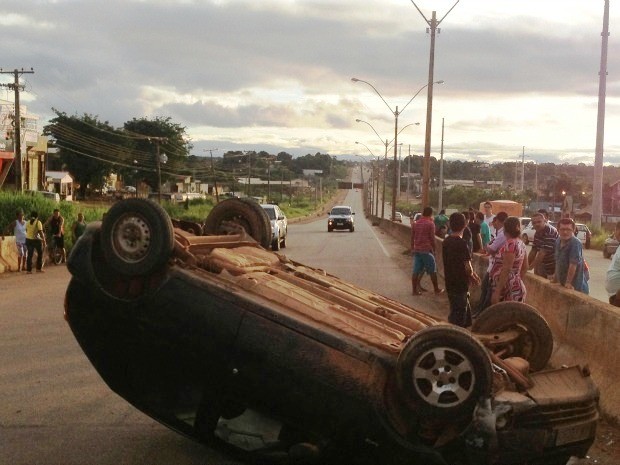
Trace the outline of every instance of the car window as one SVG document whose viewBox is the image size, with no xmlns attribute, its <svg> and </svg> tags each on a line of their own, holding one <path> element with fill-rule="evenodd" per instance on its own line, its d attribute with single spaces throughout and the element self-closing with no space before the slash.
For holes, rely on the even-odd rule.
<svg viewBox="0 0 620 465">
<path fill-rule="evenodd" d="M 332 215 L 349 215 L 351 214 L 351 210 L 347 208 L 333 208 L 331 212 Z"/>
<path fill-rule="evenodd" d="M 273 208 L 267 208 L 263 207 L 263 208 L 267 214 L 270 220 L 275 220 L 276 218 L 275 209 Z"/>
</svg>

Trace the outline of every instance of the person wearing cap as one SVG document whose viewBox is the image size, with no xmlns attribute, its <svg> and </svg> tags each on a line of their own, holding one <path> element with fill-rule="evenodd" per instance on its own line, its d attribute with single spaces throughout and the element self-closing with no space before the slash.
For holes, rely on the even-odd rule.
<svg viewBox="0 0 620 465">
<path fill-rule="evenodd" d="M 489 274 L 493 268 L 494 262 L 494 258 L 506 241 L 504 233 L 504 223 L 508 217 L 508 213 L 501 211 L 493 218 L 493 223 L 496 233 L 495 237 L 484 249 L 489 256 L 489 264 L 485 274 L 481 282 L 481 293 L 479 302 L 474 312 L 472 312 L 472 318 L 476 318 L 481 312 L 489 306 L 491 299 L 489 281 Z"/>
</svg>

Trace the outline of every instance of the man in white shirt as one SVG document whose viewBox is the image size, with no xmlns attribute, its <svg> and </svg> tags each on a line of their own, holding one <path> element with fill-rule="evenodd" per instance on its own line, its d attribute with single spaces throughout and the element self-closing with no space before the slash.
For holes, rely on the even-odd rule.
<svg viewBox="0 0 620 465">
<path fill-rule="evenodd" d="M 612 257 L 611 262 L 606 275 L 606 289 L 609 296 L 609 303 L 617 307 L 620 307 L 620 246 Z M 617 222 L 614 234 L 616 240 L 620 241 L 620 222 Z"/>
<path fill-rule="evenodd" d="M 496 231 L 493 224 L 495 217 L 492 210 L 492 205 L 488 200 L 483 204 L 484 214 L 484 221 L 489 227 L 491 238 L 492 239 L 496 236 Z"/>
<path fill-rule="evenodd" d="M 504 223 L 508 216 L 506 212 L 499 212 L 495 217 L 493 221 L 494 228 L 496 229 L 496 237 L 485 247 L 485 251 L 489 254 L 489 265 L 481 283 L 481 292 L 479 302 L 474 312 L 472 312 L 472 318 L 476 318 L 483 310 L 489 306 L 491 297 L 489 292 L 490 288 L 489 283 L 489 273 L 493 266 L 494 258 L 506 241 L 504 234 Z"/>
</svg>

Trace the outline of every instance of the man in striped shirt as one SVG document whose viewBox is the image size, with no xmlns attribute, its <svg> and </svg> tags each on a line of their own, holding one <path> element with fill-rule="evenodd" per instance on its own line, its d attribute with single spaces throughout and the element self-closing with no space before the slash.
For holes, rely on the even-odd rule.
<svg viewBox="0 0 620 465">
<path fill-rule="evenodd" d="M 558 238 L 558 232 L 556 228 L 547 223 L 547 219 L 542 212 L 538 212 L 533 215 L 531 219 L 535 232 L 532 248 L 528 257 L 529 264 L 529 269 L 533 269 L 536 275 L 551 279 L 555 274 L 555 259 L 554 255 L 556 239 Z"/>
<path fill-rule="evenodd" d="M 418 288 L 418 280 L 425 271 L 429 274 L 436 294 L 444 293 L 444 290 L 438 287 L 436 264 L 434 255 L 435 251 L 435 225 L 432 217 L 433 211 L 432 207 L 425 207 L 420 218 L 412 225 L 411 231 L 411 249 L 413 256 L 412 289 L 413 296 L 422 294 Z"/>
</svg>

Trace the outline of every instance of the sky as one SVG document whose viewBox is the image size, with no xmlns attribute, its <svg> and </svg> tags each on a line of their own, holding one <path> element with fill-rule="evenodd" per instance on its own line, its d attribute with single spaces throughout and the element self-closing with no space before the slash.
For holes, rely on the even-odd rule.
<svg viewBox="0 0 620 465">
<path fill-rule="evenodd" d="M 296 156 L 319 152 L 334 155 L 384 156 L 384 139 L 393 140 L 395 106 L 401 109 L 429 80 L 430 35 L 425 32 L 433 11 L 442 22 L 436 37 L 434 79 L 445 83 L 434 86 L 431 155 L 440 158 L 443 119 L 445 160 L 513 161 L 525 154 L 525 162 L 594 163 L 604 0 L 462 0 L 450 11 L 456 0 L 404 0 L 94 0 L 3 0 L 0 6 L 0 25 L 3 35 L 0 69 L 34 69 L 34 74 L 22 74 L 22 104 L 40 117 L 41 127 L 53 116 L 52 107 L 71 115 L 91 114 L 118 127 L 131 118 L 168 117 L 187 128 L 194 155 L 221 154 L 229 150 L 284 151 Z M 620 165 L 620 32 L 620 9 L 612 3 L 610 13 L 604 164 Z M 427 92 L 424 88 L 399 116 L 399 128 L 410 125 L 397 136 L 403 153 L 424 154 Z M 13 93 L 1 87 L 0 100 L 13 100 Z M 366 83 L 350 81 L 353 77 L 373 84 L 385 102 Z M 12 75 L 1 74 L 0 82 L 12 82 Z"/>
</svg>

